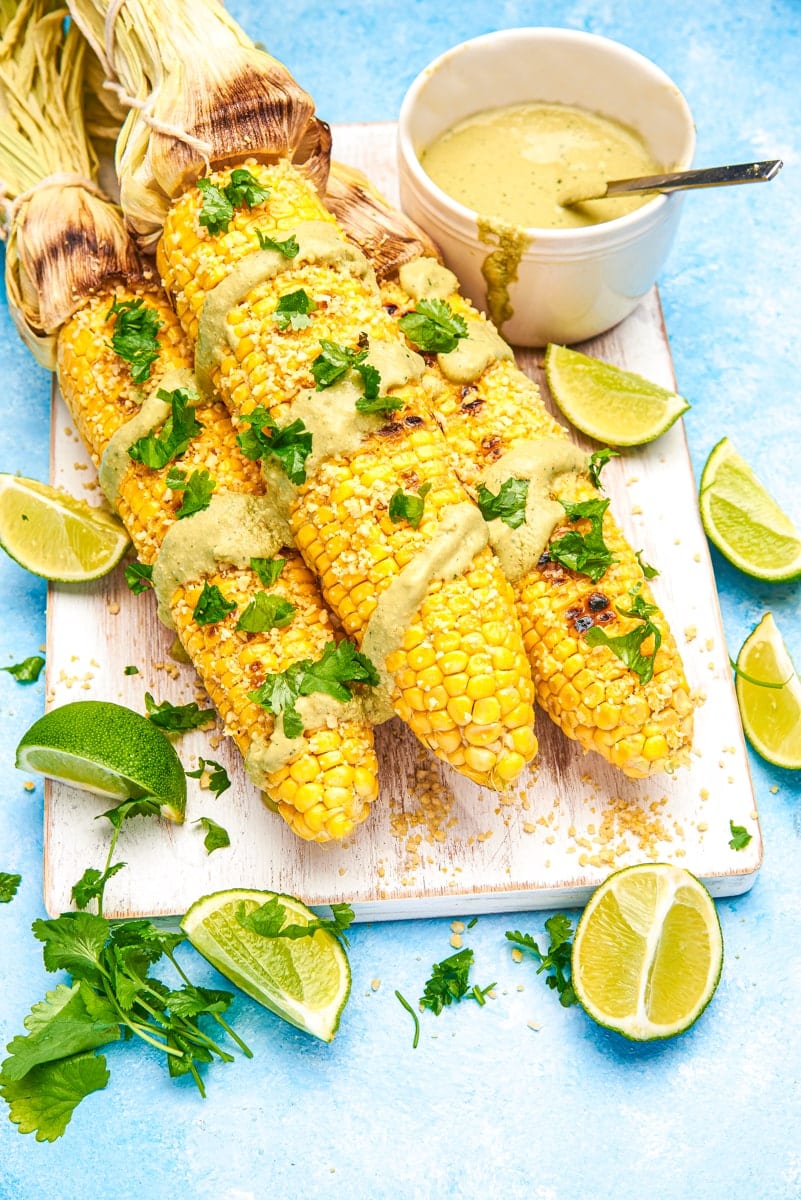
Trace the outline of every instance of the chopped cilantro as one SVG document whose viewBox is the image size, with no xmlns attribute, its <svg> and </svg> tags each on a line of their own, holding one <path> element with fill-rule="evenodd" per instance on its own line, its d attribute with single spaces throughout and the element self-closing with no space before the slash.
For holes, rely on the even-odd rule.
<svg viewBox="0 0 801 1200">
<path fill-rule="evenodd" d="M 250 424 L 250 428 L 237 434 L 237 442 L 245 456 L 252 460 L 275 457 L 292 483 L 301 484 L 306 480 L 305 464 L 312 447 L 312 435 L 302 421 L 298 419 L 283 427 L 279 427 L 264 406 L 259 406 L 240 419 Z"/>
<path fill-rule="evenodd" d="M 124 567 L 124 575 L 125 581 L 131 592 L 136 595 L 148 590 L 152 585 L 153 566 L 136 561 Z"/>
<path fill-rule="evenodd" d="M 359 349 L 352 349 L 326 339 L 320 339 L 321 352 L 311 365 L 311 371 L 315 381 L 317 390 L 324 390 L 343 379 L 349 370 L 354 370 L 361 375 L 365 390 L 365 396 L 371 399 L 377 397 L 380 376 L 377 370 L 366 362 L 368 350 L 363 344 Z"/>
<path fill-rule="evenodd" d="M 468 336 L 468 328 L 464 319 L 454 313 L 449 304 L 440 299 L 421 299 L 416 308 L 402 317 L 399 322 L 399 326 L 411 344 L 424 352 L 435 353 L 448 353 L 455 349 L 459 340 Z"/>
<path fill-rule="evenodd" d="M 330 904 L 332 916 L 328 918 L 316 917 L 307 924 L 288 923 L 289 911 L 278 896 L 272 896 L 269 900 L 255 909 L 248 911 L 244 902 L 240 902 L 235 913 L 237 922 L 244 928 L 260 936 L 269 938 L 282 937 L 294 940 L 311 936 L 319 930 L 324 930 L 334 935 L 348 945 L 345 932 L 353 921 L 354 913 L 350 905 L 343 902 Z"/>
<path fill-rule="evenodd" d="M 627 634 L 610 637 L 599 626 L 593 626 L 584 633 L 585 641 L 591 646 L 604 645 L 609 649 L 631 670 L 636 674 L 643 685 L 649 682 L 653 675 L 655 658 L 662 641 L 661 632 L 651 619 L 652 614 L 658 611 L 656 606 L 645 601 L 640 594 L 639 585 L 632 591 L 633 598 L 632 607 L 627 609 L 616 606 L 621 615 L 638 619 L 643 623 L 635 627 Z M 653 648 L 650 654 L 642 655 L 641 650 L 642 645 L 649 637 L 653 637 Z"/>
<path fill-rule="evenodd" d="M 355 408 L 357 412 L 386 416 L 405 407 L 405 402 L 397 397 L 377 395 L 369 398 L 366 394 L 355 401 Z"/>
<path fill-rule="evenodd" d="M 266 632 L 273 628 L 284 628 L 292 622 L 296 612 L 296 606 L 282 597 L 266 592 L 258 592 L 243 611 L 236 626 L 240 630 L 251 633 Z"/>
<path fill-rule="evenodd" d="M 230 837 L 226 829 L 210 818 L 202 816 L 192 823 L 199 824 L 205 830 L 204 845 L 209 855 L 218 849 L 230 846 Z"/>
<path fill-rule="evenodd" d="M 231 787 L 231 782 L 225 767 L 213 760 L 207 760 L 198 756 L 198 767 L 194 770 L 185 772 L 188 778 L 202 779 L 204 775 L 208 775 L 208 787 L 217 798 Z"/>
<path fill-rule="evenodd" d="M 299 252 L 299 245 L 296 236 L 293 234 L 288 238 L 282 241 L 274 239 L 257 230 L 256 231 L 260 246 L 262 250 L 272 250 L 276 251 L 286 258 L 289 259 L 295 258 Z"/>
<path fill-rule="evenodd" d="M 127 665 L 124 669 L 124 674 L 127 676 L 131 676 L 139 674 L 139 668 L 135 665 Z"/>
<path fill-rule="evenodd" d="M 211 478 L 207 469 L 193 471 L 187 478 L 178 481 L 175 477 L 171 483 L 168 478 L 168 485 L 174 490 L 182 490 L 184 494 L 181 506 L 176 511 L 176 518 L 182 519 L 208 508 L 214 491 L 216 487 L 216 481 Z M 170 472 L 171 475 L 186 474 L 182 472 Z"/>
<path fill-rule="evenodd" d="M 236 168 L 231 174 L 229 183 L 223 189 L 215 185 L 207 178 L 198 179 L 197 185 L 204 196 L 199 221 L 200 225 L 206 227 L 211 235 L 215 235 L 227 230 L 236 208 L 246 206 L 250 209 L 264 202 L 269 196 L 268 190 L 264 189 L 250 172 L 243 168 Z"/>
<path fill-rule="evenodd" d="M 642 570 L 644 577 L 649 580 L 657 576 L 661 573 L 654 567 L 645 562 L 642 557 L 642 551 L 638 549 L 635 553 L 636 559 Z"/>
<path fill-rule="evenodd" d="M 136 383 L 143 383 L 149 378 L 152 364 L 159 357 L 160 349 L 157 334 L 162 324 L 156 309 L 145 306 L 143 297 L 133 300 L 115 302 L 106 315 L 106 320 L 116 316 L 111 342 L 112 349 L 131 366 L 131 379 Z"/>
<path fill-rule="evenodd" d="M 423 996 L 418 1000 L 421 1007 L 430 1009 L 435 1015 L 439 1015 L 444 1007 L 467 997 L 475 999 L 483 1006 L 487 994 L 496 985 L 493 983 L 481 989 L 476 985 L 471 988 L 468 979 L 474 957 L 472 948 L 465 948 L 432 966 L 432 975 L 424 986 Z"/>
<path fill-rule="evenodd" d="M 573 926 L 569 918 L 564 914 L 559 913 L 545 920 L 545 927 L 549 935 L 549 944 L 545 953 L 541 950 L 537 942 L 528 934 L 507 931 L 505 935 L 507 940 L 530 951 L 539 963 L 537 975 L 547 971 L 546 980 L 547 985 L 558 992 L 561 1006 L 568 1007 L 578 1002 L 571 980 L 571 963 Z"/>
<path fill-rule="evenodd" d="M 601 489 L 602 485 L 600 479 L 601 473 L 603 469 L 612 457 L 620 457 L 619 452 L 608 447 L 604 447 L 593 452 L 590 456 L 587 470 L 593 484 L 597 489 Z"/>
<path fill-rule="evenodd" d="M 13 899 L 16 894 L 22 878 L 20 874 L 16 874 L 0 872 L 0 903 L 8 903 Z"/>
<path fill-rule="evenodd" d="M 299 697 L 319 693 L 327 694 L 342 702 L 352 699 L 351 683 L 362 683 L 377 687 L 380 677 L 372 662 L 349 641 L 343 640 L 338 644 L 332 641 L 327 644 L 320 659 L 315 662 L 307 659 L 298 661 L 280 673 L 267 673 L 261 687 L 249 693 L 249 697 L 276 716 L 283 715 L 283 732 L 287 738 L 298 738 L 303 732 L 302 719 L 295 706 Z"/>
<path fill-rule="evenodd" d="M 571 521 L 586 519 L 590 520 L 590 529 L 584 534 L 572 529 L 548 546 L 548 554 L 553 561 L 587 576 L 594 582 L 598 582 L 615 560 L 603 540 L 603 517 L 609 504 L 608 500 L 592 500 L 575 503 L 560 501 Z"/>
<path fill-rule="evenodd" d="M 738 851 L 746 848 L 752 839 L 752 836 L 745 827 L 736 825 L 730 819 L 730 830 L 732 837 L 729 841 L 729 845 L 733 850 Z"/>
<path fill-rule="evenodd" d="M 214 624 L 222 620 L 237 607 L 236 603 L 227 600 L 217 585 L 211 585 L 205 579 L 203 588 L 193 611 L 193 618 L 198 625 Z"/>
<path fill-rule="evenodd" d="M 425 498 L 431 488 L 431 483 L 426 483 L 421 486 L 416 494 L 404 492 L 400 487 L 395 491 L 389 501 L 388 514 L 390 519 L 394 524 L 406 520 L 415 530 L 419 527 L 423 515 Z"/>
<path fill-rule="evenodd" d="M 18 663 L 1 668 L 1 670 L 10 674 L 20 683 L 32 683 L 37 681 L 45 664 L 45 659 L 39 655 L 30 656 Z"/>
<path fill-rule="evenodd" d="M 310 314 L 316 309 L 317 305 L 302 288 L 293 292 L 282 295 L 279 300 L 275 310 L 275 323 L 279 330 L 284 331 L 288 329 L 295 330 L 307 327 L 310 323 Z"/>
<path fill-rule="evenodd" d="M 498 518 L 514 530 L 526 522 L 526 509 L 530 480 L 511 477 L 503 483 L 496 496 L 483 484 L 479 486 L 477 500 L 480 511 L 486 521 Z"/>
<path fill-rule="evenodd" d="M 201 710 L 195 701 L 184 705 L 174 705 L 167 701 L 157 703 L 150 693 L 145 693 L 145 700 L 147 715 L 154 725 L 168 732 L 181 732 L 206 727 L 213 723 L 216 714 L 213 709 Z"/>
<path fill-rule="evenodd" d="M 152 469 L 160 470 L 174 459 L 184 454 L 192 439 L 204 428 L 197 420 L 190 402 L 198 400 L 197 394 L 185 388 L 177 388 L 170 392 L 160 388 L 157 394 L 158 398 L 171 405 L 171 413 L 158 434 L 150 433 L 135 441 L 129 448 L 128 453 L 131 458 Z"/>
<path fill-rule="evenodd" d="M 282 558 L 250 558 L 250 565 L 251 568 L 257 576 L 264 587 L 271 587 L 278 579 L 286 564 L 286 560 Z"/>
</svg>

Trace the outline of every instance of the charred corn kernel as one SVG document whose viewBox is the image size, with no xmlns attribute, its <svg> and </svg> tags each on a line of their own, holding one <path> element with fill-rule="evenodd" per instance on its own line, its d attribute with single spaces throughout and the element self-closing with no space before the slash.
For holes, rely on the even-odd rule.
<svg viewBox="0 0 801 1200">
<path fill-rule="evenodd" d="M 536 698 L 565 733 L 587 749 L 596 749 L 632 777 L 642 777 L 686 762 L 692 740 L 692 702 L 676 643 L 661 612 L 653 616 L 664 639 L 655 660 L 653 680 L 645 684 L 604 646 L 591 649 L 571 628 L 567 611 L 583 612 L 589 595 L 602 592 L 615 619 L 604 627 L 610 635 L 628 631 L 633 623 L 617 616 L 618 608 L 631 608 L 631 587 L 641 586 L 643 599 L 654 602 L 633 552 L 608 511 L 603 518 L 604 539 L 616 561 L 598 583 L 545 560 L 514 584 L 514 595 L 534 681 Z M 429 410 L 445 433 L 461 481 L 471 488 L 477 488 L 483 470 L 521 442 L 569 436 L 543 405 L 536 384 L 510 361 L 496 360 L 469 386 L 452 383 L 433 362 L 423 383 Z M 399 319 L 417 303 L 395 277 L 382 283 L 383 299 Z M 575 501 L 597 497 L 589 479 L 581 476 L 561 483 L 560 499 Z M 476 320 L 485 320 L 456 292 L 447 299 L 455 313 Z M 486 623 L 485 632 L 489 642 L 496 638 L 495 628 Z M 653 724 L 659 732 L 646 739 L 643 732 Z M 626 732 L 631 725 L 639 730 L 639 739 Z"/>
<path fill-rule="evenodd" d="M 141 409 L 143 395 L 156 390 L 169 372 L 193 365 L 189 345 L 164 294 L 153 287 L 134 292 L 121 286 L 109 294 L 92 297 L 60 331 L 58 351 L 58 376 L 69 410 L 96 463 L 114 434 Z M 199 627 L 193 615 L 201 584 L 194 580 L 176 589 L 170 609 L 178 634 L 224 724 L 245 756 L 256 738 L 270 740 L 275 718 L 249 699 L 268 671 L 280 671 L 301 658 L 318 658 L 331 636 L 330 622 L 313 576 L 297 554 L 285 550 L 286 565 L 274 590 L 296 606 L 298 617 L 284 630 L 251 635 L 235 631 L 236 618 Z M 322 841 L 341 836 L 365 818 L 377 793 L 377 766 L 370 727 L 351 721 L 325 732 L 321 739 L 330 759 L 326 768 L 335 775 L 329 786 L 315 748 L 316 731 L 310 731 L 308 748 L 265 781 L 272 802 L 300 835 Z M 153 564 L 168 530 L 177 521 L 182 494 L 165 486 L 169 467 L 177 464 L 187 475 L 206 469 L 215 483 L 215 494 L 262 494 L 264 486 L 259 467 L 241 454 L 227 408 L 218 401 L 202 401 L 194 411 L 201 428 L 177 463 L 155 471 L 131 459 L 120 479 L 117 506 L 142 562 Z M 114 302 L 140 299 L 157 313 L 159 354 L 147 382 L 134 386 L 128 365 L 112 350 L 109 311 Z M 315 788 L 343 810 L 334 823 L 309 827 L 299 820 L 292 801 L 302 786 Z M 263 586 L 251 570 L 223 564 L 213 581 L 241 612 Z M 349 803 L 343 805 L 341 794 L 346 777 L 351 783 Z M 342 756 L 347 744 L 350 760 L 362 763 L 357 773 Z"/>
<path fill-rule="evenodd" d="M 468 495 L 455 477 L 443 433 L 428 414 L 423 386 L 412 377 L 392 386 L 405 405 L 396 418 L 378 425 L 357 446 L 325 457 L 288 502 L 295 544 L 320 581 L 324 595 L 350 637 L 360 646 L 380 598 L 404 569 L 431 545 L 452 507 L 469 503 Z M 237 420 L 263 404 L 280 426 L 292 420 L 292 401 L 316 383 L 311 369 L 324 339 L 348 347 L 385 342 L 403 351 L 403 336 L 383 306 L 371 272 L 317 256 L 312 262 L 301 252 L 270 278 L 255 283 L 223 318 L 218 361 L 211 369 L 212 381 Z M 533 725 L 533 688 L 511 590 L 491 550 L 484 548 L 453 578 L 431 578 L 418 611 L 383 665 L 391 677 L 390 699 L 396 711 L 432 751 L 458 767 L 464 759 L 454 736 L 470 719 L 471 701 L 492 696 L 498 685 L 491 651 L 500 650 L 507 687 L 517 686 L 519 705 L 529 705 L 529 725 Z M 212 235 L 199 224 L 203 193 L 193 185 L 172 205 L 158 250 L 158 263 L 186 333 L 196 339 L 206 297 L 248 255 L 260 250 L 258 233 L 272 237 L 298 227 L 301 245 L 303 221 L 332 221 L 313 191 L 286 162 L 269 165 L 249 161 L 246 166 L 269 192 L 268 200 L 252 209 L 237 209 L 226 233 Z M 512 776 L 508 764 L 502 777 L 495 769 L 512 753 L 517 764 L 521 753 L 512 745 L 511 730 L 501 719 L 492 742 L 469 767 L 469 776 L 489 785 Z M 460 651 L 469 658 L 466 709 L 453 719 L 450 703 L 459 698 L 443 687 L 439 654 Z M 277 328 L 274 314 L 280 295 L 302 288 L 315 304 L 308 325 L 285 332 Z M 389 502 L 397 490 L 418 495 L 425 486 L 424 510 L 420 523 L 388 518 Z M 226 186 L 230 170 L 213 173 L 213 182 Z"/>
</svg>

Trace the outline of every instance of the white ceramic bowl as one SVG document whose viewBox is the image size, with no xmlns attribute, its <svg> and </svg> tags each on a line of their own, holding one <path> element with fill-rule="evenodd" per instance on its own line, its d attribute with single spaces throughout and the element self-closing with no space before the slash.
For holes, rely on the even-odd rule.
<svg viewBox="0 0 801 1200">
<path fill-rule="evenodd" d="M 579 106 L 610 117 L 638 131 L 662 170 L 690 167 L 696 145 L 693 119 L 682 93 L 664 72 L 641 54 L 603 37 L 569 29 L 536 27 L 497 31 L 457 45 L 427 66 L 410 87 L 401 106 L 398 131 L 399 181 L 402 208 L 432 236 L 471 300 L 499 323 L 499 305 L 489 303 L 482 267 L 495 246 L 479 240 L 476 212 L 453 200 L 434 183 L 420 165 L 419 155 L 437 137 L 460 120 L 485 109 L 531 101 L 556 102 Z M 505 340 L 521 346 L 542 346 L 549 342 L 574 343 L 608 330 L 630 313 L 655 282 L 672 244 L 681 210 L 682 193 L 657 196 L 633 212 L 607 222 L 571 229 L 527 229 L 516 280 L 508 283 L 508 302 L 513 314 L 500 323 Z"/>
</svg>

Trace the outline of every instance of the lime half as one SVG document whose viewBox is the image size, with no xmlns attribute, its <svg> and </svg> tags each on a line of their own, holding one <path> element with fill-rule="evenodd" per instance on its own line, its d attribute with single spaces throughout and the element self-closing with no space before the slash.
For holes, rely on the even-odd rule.
<svg viewBox="0 0 801 1200">
<path fill-rule="evenodd" d="M 787 516 L 769 494 L 727 438 L 723 438 L 712 450 L 703 470 L 700 486 L 700 510 L 706 535 L 727 559 L 746 574 L 765 581 L 784 582 L 801 578 L 801 537 Z"/>
<path fill-rule="evenodd" d="M 0 474 L 0 546 L 24 568 L 32 573 L 57 582 L 85 582 L 105 575 L 119 562 L 131 543 L 121 522 L 111 514 L 63 491 L 37 481 L 7 474 Z"/>
<path fill-rule="evenodd" d="M 266 937 L 242 926 L 235 916 L 240 905 L 249 913 L 274 898 L 287 910 L 284 925 L 306 925 L 317 917 L 296 898 L 267 891 L 232 889 L 211 894 L 196 901 L 185 914 L 181 926 L 193 946 L 222 974 L 255 1000 L 295 1026 L 327 1042 L 333 1039 L 350 992 L 351 974 L 347 956 L 338 939 L 326 930 L 317 930 L 312 935 L 298 938 Z"/>
<path fill-rule="evenodd" d="M 155 797 L 167 819 L 183 822 L 186 802 L 186 779 L 182 765 L 174 748 L 161 731 L 142 715 L 128 708 L 106 701 L 78 701 L 51 710 L 33 724 L 23 736 L 16 750 L 16 766 L 23 771 L 36 771 L 48 777 L 118 802 L 131 798 Z"/>
<path fill-rule="evenodd" d="M 685 1031 L 696 1021 L 713 996 L 722 970 L 723 946 L 719 921 L 713 901 L 701 881 L 684 869 L 668 864 L 640 864 L 613 873 L 593 894 L 578 924 L 572 952 L 572 981 L 580 1004 L 595 1021 L 632 1039 L 641 1041 L 668 1038 Z"/>
<path fill-rule="evenodd" d="M 667 430 L 690 406 L 683 397 L 630 372 L 563 346 L 548 344 L 545 356 L 546 379 L 555 403 L 567 419 L 581 432 L 609 446 L 629 447 L 651 442 Z"/>
<path fill-rule="evenodd" d="M 737 658 L 736 690 L 744 731 L 754 749 L 769 762 L 788 769 L 801 770 L 801 682 L 771 613 L 766 613 L 744 643 Z"/>
</svg>

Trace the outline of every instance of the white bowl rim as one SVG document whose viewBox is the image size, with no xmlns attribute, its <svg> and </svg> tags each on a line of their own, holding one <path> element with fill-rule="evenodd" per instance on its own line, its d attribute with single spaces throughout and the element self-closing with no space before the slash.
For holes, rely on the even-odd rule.
<svg viewBox="0 0 801 1200">
<path fill-rule="evenodd" d="M 407 166 L 418 189 L 431 195 L 441 208 L 449 212 L 452 220 L 466 229 L 475 230 L 476 222 L 481 214 L 455 200 L 440 188 L 423 169 L 412 143 L 408 126 L 421 90 L 429 78 L 440 66 L 466 49 L 509 40 L 520 40 L 520 35 L 535 38 L 557 35 L 567 41 L 591 43 L 609 48 L 647 70 L 656 78 L 660 79 L 676 97 L 687 118 L 687 160 L 676 165 L 676 170 L 691 166 L 695 148 L 695 126 L 690 108 L 681 90 L 665 71 L 646 56 L 623 43 L 599 34 L 558 26 L 523 26 L 488 32 L 456 44 L 443 52 L 425 66 L 410 84 L 400 107 L 397 134 L 401 159 Z M 630 226 L 648 225 L 667 204 L 670 194 L 662 193 L 631 212 L 606 221 L 584 226 L 556 229 L 537 226 L 509 226 L 529 235 L 541 248 L 548 240 L 567 249 L 572 242 L 589 249 L 592 242 L 628 240 L 637 234 Z"/>
</svg>

